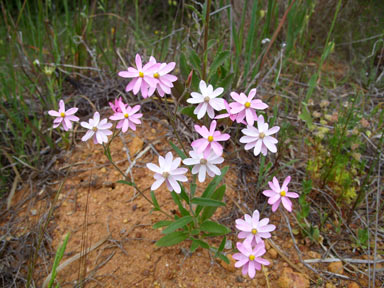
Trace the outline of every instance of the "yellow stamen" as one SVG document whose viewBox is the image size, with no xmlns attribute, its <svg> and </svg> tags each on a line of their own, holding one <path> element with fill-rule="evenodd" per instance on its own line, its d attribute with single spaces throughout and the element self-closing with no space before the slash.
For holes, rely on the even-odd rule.
<svg viewBox="0 0 384 288">
<path fill-rule="evenodd" d="M 92 129 L 95 133 L 98 129 L 97 127 L 93 127 Z"/>
<path fill-rule="evenodd" d="M 207 164 L 207 160 L 203 158 L 203 159 L 200 160 L 200 164 L 204 165 Z"/>
<path fill-rule="evenodd" d="M 283 189 L 280 193 L 280 194 L 282 197 L 286 196 L 286 191 L 284 190 Z"/>
<path fill-rule="evenodd" d="M 262 131 L 260 134 L 259 132 L 259 138 L 262 139 L 266 136 L 265 135 Z"/>
<path fill-rule="evenodd" d="M 255 257 L 254 255 L 250 255 L 249 258 L 250 261 L 254 261 Z"/>
<path fill-rule="evenodd" d="M 163 172 L 162 175 L 164 178 L 168 178 L 169 174 L 169 172 Z"/>
<path fill-rule="evenodd" d="M 213 136 L 208 136 L 208 141 L 211 142 L 214 140 Z"/>
<path fill-rule="evenodd" d="M 255 229 L 252 229 L 251 233 L 254 235 L 256 235 L 258 233 L 257 229 L 253 228 Z"/>
<path fill-rule="evenodd" d="M 204 99 L 204 102 L 209 102 L 210 101 L 210 97 L 208 96 L 207 95 Z"/>
<path fill-rule="evenodd" d="M 65 113 L 63 112 L 61 112 L 60 115 L 61 117 L 65 117 Z"/>
<path fill-rule="evenodd" d="M 125 113 L 124 116 L 126 118 L 130 117 L 129 116 L 128 113 Z"/>
<path fill-rule="evenodd" d="M 156 72 L 156 73 L 153 74 L 153 77 L 157 79 L 158 79 L 160 75 Z"/>
<path fill-rule="evenodd" d="M 139 77 L 143 78 L 144 77 L 144 73 L 143 72 L 139 72 Z"/>
<path fill-rule="evenodd" d="M 249 108 L 251 105 L 251 103 L 249 102 L 247 102 L 243 105 L 247 108 Z"/>
</svg>

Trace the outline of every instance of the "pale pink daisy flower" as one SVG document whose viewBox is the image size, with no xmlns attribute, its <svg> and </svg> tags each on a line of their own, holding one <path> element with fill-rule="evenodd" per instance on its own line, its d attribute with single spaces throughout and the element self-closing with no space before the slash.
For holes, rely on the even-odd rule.
<svg viewBox="0 0 384 288">
<path fill-rule="evenodd" d="M 250 241 L 245 241 L 242 243 L 237 241 L 237 248 L 240 253 L 234 253 L 233 258 L 238 261 L 234 264 L 236 268 L 242 267 L 242 273 L 244 276 L 248 274 L 250 278 L 254 278 L 256 270 L 261 270 L 261 265 L 270 265 L 269 261 L 260 257 L 266 253 L 265 245 L 263 241 L 257 244 L 253 248 Z"/>
<path fill-rule="evenodd" d="M 89 129 L 88 130 L 81 140 L 85 142 L 86 141 L 93 137 L 93 141 L 95 144 L 99 144 L 108 143 L 108 137 L 106 136 L 112 135 L 112 131 L 108 129 L 112 128 L 112 123 L 109 123 L 107 119 L 102 119 L 100 122 L 100 116 L 99 112 L 95 112 L 93 118 L 89 118 L 89 122 L 80 122 L 81 126 L 87 129 Z"/>
<path fill-rule="evenodd" d="M 120 98 L 116 98 L 114 104 L 113 102 L 109 102 L 109 104 L 112 109 L 115 113 L 117 112 L 121 112 L 120 106 L 119 108 L 120 103 L 123 103 L 122 98 L 123 97 L 118 97 Z"/>
<path fill-rule="evenodd" d="M 207 113 L 212 120 L 215 116 L 214 110 L 219 111 L 225 109 L 224 99 L 217 97 L 223 93 L 224 89 L 220 87 L 214 90 L 212 85 L 207 85 L 205 81 L 201 80 L 199 85 L 200 93 L 196 92 L 191 93 L 192 98 L 187 99 L 187 102 L 193 104 L 198 104 L 193 113 L 196 114 L 198 119 L 201 119 Z"/>
<path fill-rule="evenodd" d="M 72 122 L 76 122 L 80 120 L 79 119 L 78 117 L 74 115 L 78 110 L 78 108 L 71 108 L 66 111 L 65 109 L 65 105 L 63 100 L 59 100 L 59 110 L 57 111 L 53 110 L 49 110 L 48 113 L 50 116 L 57 117 L 53 122 L 53 128 L 57 128 L 61 123 L 62 125 L 64 130 L 67 131 L 71 129 L 72 129 Z"/>
<path fill-rule="evenodd" d="M 246 129 L 242 129 L 242 133 L 246 136 L 242 136 L 239 141 L 242 143 L 246 143 L 245 150 L 250 150 L 248 149 L 254 148 L 254 155 L 257 156 L 261 153 L 266 157 L 268 149 L 273 153 L 277 153 L 277 148 L 275 144 L 277 144 L 278 140 L 271 136 L 269 136 L 279 131 L 280 127 L 275 126 L 268 130 L 268 124 L 264 122 L 264 118 L 261 114 L 258 118 L 257 123 L 258 128 L 253 127 L 248 125 Z"/>
<path fill-rule="evenodd" d="M 144 115 L 141 113 L 137 113 L 140 109 L 141 105 L 136 105 L 132 108 L 131 106 L 126 106 L 123 102 L 119 102 L 119 107 L 121 111 L 122 112 L 115 112 L 115 114 L 108 118 L 111 120 L 115 121 L 119 121 L 116 127 L 118 129 L 122 129 L 123 134 L 124 133 L 130 128 L 134 131 L 136 130 L 136 124 L 141 124 L 141 122 L 139 119 Z"/>
<path fill-rule="evenodd" d="M 184 174 L 189 170 L 186 168 L 178 168 L 181 163 L 181 159 L 182 158 L 178 157 L 173 160 L 173 156 L 171 152 L 168 152 L 165 157 L 159 156 L 159 166 L 152 163 L 146 163 L 147 168 L 154 172 L 155 172 L 154 177 L 156 181 L 151 185 L 151 190 L 155 190 L 159 188 L 164 181 L 169 191 L 174 191 L 179 194 L 181 192 L 181 188 L 178 181 L 183 182 L 189 181 Z"/>
<path fill-rule="evenodd" d="M 171 94 L 171 88 L 174 87 L 173 82 L 177 81 L 177 77 L 173 75 L 169 74 L 175 67 L 176 63 L 175 62 L 171 62 L 169 63 L 161 63 L 159 67 L 153 72 L 153 77 L 158 80 L 158 82 L 156 86 L 150 86 L 145 83 L 143 84 L 148 86 L 148 97 L 152 96 L 156 89 L 161 97 L 162 97 L 166 94 Z M 152 56 L 151 55 L 150 60 L 154 65 L 157 64 L 156 59 Z"/>
<path fill-rule="evenodd" d="M 270 219 L 264 218 L 260 221 L 260 215 L 258 210 L 254 210 L 252 217 L 246 213 L 244 216 L 245 220 L 241 219 L 236 219 L 236 228 L 241 231 L 237 236 L 241 239 L 245 239 L 252 244 L 256 244 L 262 242 L 262 238 L 270 238 L 271 236 L 270 232 L 274 231 L 276 228 L 276 226 L 272 224 L 268 224 Z"/>
<path fill-rule="evenodd" d="M 216 175 L 221 175 L 221 171 L 216 165 L 224 162 L 224 158 L 217 156 L 212 150 L 208 157 L 204 157 L 203 153 L 199 153 L 195 147 L 194 150 L 190 151 L 189 154 L 192 157 L 183 160 L 184 165 L 193 166 L 192 170 L 192 174 L 198 174 L 198 178 L 201 183 L 205 181 L 206 175 L 207 173 L 210 177 L 214 177 Z"/>
<path fill-rule="evenodd" d="M 211 122 L 209 131 L 205 126 L 194 125 L 195 129 L 203 138 L 198 139 L 192 142 L 191 145 L 193 148 L 197 148 L 197 153 L 204 153 L 204 157 L 208 157 L 212 149 L 217 156 L 221 156 L 223 152 L 223 148 L 221 144 L 218 143 L 218 141 L 225 141 L 230 138 L 230 134 L 223 134 L 219 131 L 215 131 L 217 122 L 215 120 Z"/>
<path fill-rule="evenodd" d="M 259 99 L 252 100 L 256 94 L 256 87 L 249 92 L 248 98 L 243 92 L 239 94 L 235 92 L 230 93 L 231 97 L 237 102 L 230 103 L 231 111 L 230 113 L 237 115 L 236 120 L 240 124 L 245 118 L 248 125 L 253 126 L 255 121 L 258 119 L 255 109 L 262 110 L 268 108 L 268 105 L 264 103 Z"/>
<path fill-rule="evenodd" d="M 268 204 L 272 205 L 272 211 L 275 212 L 279 206 L 281 201 L 283 205 L 290 213 L 292 210 L 292 203 L 290 199 L 288 198 L 298 198 L 299 196 L 297 193 L 293 192 L 288 192 L 288 185 L 291 179 L 290 175 L 286 177 L 281 187 L 280 186 L 278 180 L 274 176 L 272 182 L 268 182 L 269 186 L 272 189 L 263 191 L 263 194 L 268 197 L 269 197 L 268 202 Z"/>
<path fill-rule="evenodd" d="M 133 78 L 126 87 L 126 93 L 132 90 L 135 95 L 140 91 L 143 97 L 146 98 L 148 97 L 148 87 L 156 87 L 159 81 L 155 78 L 153 76 L 156 71 L 161 64 L 154 64 L 153 62 L 149 62 L 143 66 L 141 58 L 139 54 L 137 54 L 135 60 L 137 68 L 129 67 L 127 71 L 121 71 L 117 74 L 121 77 L 126 78 Z"/>
<path fill-rule="evenodd" d="M 217 115 L 215 118 L 216 119 L 220 119 L 227 118 L 229 117 L 231 121 L 235 121 L 237 122 L 237 114 L 232 114 L 230 111 L 231 109 L 227 101 L 224 98 L 224 101 L 225 109 L 227 113 Z M 244 119 L 240 122 L 238 122 L 238 123 L 247 124 L 244 120 Z"/>
</svg>

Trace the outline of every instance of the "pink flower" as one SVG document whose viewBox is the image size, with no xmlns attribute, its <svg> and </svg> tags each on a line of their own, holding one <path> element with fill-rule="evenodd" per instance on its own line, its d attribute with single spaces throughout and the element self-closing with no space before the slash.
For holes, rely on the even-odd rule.
<svg viewBox="0 0 384 288">
<path fill-rule="evenodd" d="M 158 80 L 158 82 L 156 86 L 148 86 L 148 97 L 152 96 L 156 89 L 161 97 L 162 97 L 166 94 L 171 94 L 171 88 L 174 87 L 173 82 L 177 81 L 177 77 L 173 75 L 169 74 L 175 67 L 176 63 L 175 62 L 171 62 L 169 63 L 163 63 L 162 62 L 160 66 L 157 65 L 158 68 L 154 71 L 153 76 L 154 78 Z M 156 59 L 152 56 L 151 55 L 150 60 L 150 62 L 154 64 L 153 65 L 157 64 Z"/>
<path fill-rule="evenodd" d="M 258 210 L 254 210 L 252 217 L 246 213 L 244 216 L 245 220 L 241 219 L 236 219 L 236 228 L 241 231 L 238 236 L 241 239 L 245 239 L 252 244 L 256 244 L 262 242 L 262 238 L 270 238 L 271 236 L 270 232 L 275 230 L 277 226 L 270 224 L 268 225 L 270 219 L 266 218 L 260 220 L 260 215 Z"/>
<path fill-rule="evenodd" d="M 194 150 L 189 152 L 190 158 L 183 159 L 183 163 L 190 166 L 193 165 L 192 174 L 198 174 L 198 178 L 201 183 L 205 181 L 206 175 L 207 173 L 210 177 L 214 177 L 216 175 L 221 175 L 221 171 L 216 165 L 224 162 L 224 158 L 217 156 L 212 150 L 208 157 L 204 157 L 203 153 L 196 152 L 196 147 Z"/>
<path fill-rule="evenodd" d="M 130 128 L 135 131 L 136 129 L 136 125 L 134 124 L 141 124 L 141 121 L 138 119 L 141 118 L 143 114 L 140 113 L 136 114 L 135 113 L 139 111 L 141 106 L 137 105 L 132 108 L 132 107 L 127 105 L 122 102 L 119 102 L 119 108 L 122 112 L 115 112 L 115 114 L 108 118 L 111 120 L 118 121 L 119 121 L 116 127 L 118 129 L 122 128 L 122 132 L 124 133 Z"/>
<path fill-rule="evenodd" d="M 224 98 L 223 101 L 224 99 L 225 111 L 226 109 L 227 113 L 217 115 L 215 118 L 216 119 L 221 119 L 229 117 L 231 121 L 235 121 L 237 117 L 237 114 L 232 114 L 230 111 L 231 109 L 228 103 Z M 243 120 L 240 122 L 237 123 L 248 124 Z"/>
<path fill-rule="evenodd" d="M 185 182 L 189 180 L 187 178 L 184 174 L 189 170 L 186 168 L 178 168 L 181 163 L 181 159 L 182 158 L 178 157 L 173 160 L 173 156 L 171 152 L 168 152 L 165 157 L 159 156 L 159 166 L 152 163 L 146 163 L 147 168 L 154 172 L 155 172 L 154 177 L 156 181 L 151 185 L 151 190 L 157 190 L 165 180 L 167 187 L 169 191 L 174 191 L 177 193 L 181 193 L 181 189 L 179 184 L 177 181 Z"/>
<path fill-rule="evenodd" d="M 109 104 L 112 109 L 115 113 L 117 112 L 121 112 L 120 106 L 119 108 L 120 103 L 123 103 L 122 98 L 123 97 L 119 97 L 118 100 L 116 97 L 114 104 L 113 102 L 109 102 Z"/>
<path fill-rule="evenodd" d="M 244 276 L 248 274 L 250 278 L 254 278 L 255 274 L 255 270 L 261 270 L 261 265 L 270 265 L 269 261 L 260 257 L 261 256 L 266 253 L 265 245 L 263 241 L 257 244 L 252 248 L 251 242 L 245 241 L 242 243 L 237 241 L 237 248 L 240 253 L 236 253 L 232 256 L 235 260 L 239 260 L 235 264 L 236 268 L 242 267 L 242 273 Z"/>
<path fill-rule="evenodd" d="M 265 156 L 267 155 L 267 149 L 273 153 L 277 153 L 277 149 L 275 144 L 279 142 L 273 137 L 269 135 L 271 135 L 278 132 L 280 128 L 277 125 L 268 130 L 268 124 L 264 123 L 264 119 L 261 114 L 258 118 L 257 123 L 258 129 L 252 126 L 248 126 L 244 129 L 241 130 L 245 136 L 241 137 L 240 140 L 241 143 L 246 143 L 245 150 L 250 150 L 248 149 L 254 148 L 254 155 L 257 156 L 261 153 Z"/>
<path fill-rule="evenodd" d="M 132 90 L 135 95 L 141 90 L 141 93 L 144 98 L 148 98 L 148 87 L 156 87 L 159 81 L 155 78 L 153 76 L 155 72 L 161 64 L 154 64 L 153 62 L 149 62 L 143 66 L 142 65 L 141 57 L 138 53 L 135 58 L 137 69 L 129 67 L 127 71 L 121 71 L 117 74 L 121 77 L 126 78 L 134 78 L 130 82 L 126 87 L 126 93 Z"/>
<path fill-rule="evenodd" d="M 256 94 L 256 87 L 249 92 L 248 98 L 243 92 L 239 94 L 235 92 L 231 92 L 231 97 L 237 102 L 230 103 L 231 110 L 230 114 L 237 114 L 236 120 L 239 123 L 246 119 L 248 125 L 252 126 L 254 125 L 254 121 L 258 119 L 255 109 L 262 110 L 266 109 L 269 106 L 258 99 L 253 100 Z"/>
<path fill-rule="evenodd" d="M 108 121 L 106 118 L 100 121 L 100 116 L 99 112 L 95 112 L 93 118 L 89 118 L 89 122 L 80 122 L 81 126 L 87 129 L 89 129 L 86 133 L 82 138 L 82 141 L 86 141 L 93 137 L 93 142 L 96 144 L 101 144 L 106 143 L 108 142 L 108 138 L 107 136 L 112 134 L 112 131 L 108 130 L 112 127 L 112 123 L 106 122 Z"/>
<path fill-rule="evenodd" d="M 199 86 L 201 93 L 193 92 L 191 94 L 192 98 L 187 99 L 187 102 L 193 104 L 199 104 L 194 110 L 193 114 L 196 114 L 198 119 L 200 119 L 207 113 L 210 118 L 212 119 L 215 117 L 214 110 L 219 111 L 225 109 L 224 99 L 220 98 L 215 98 L 224 92 L 224 88 L 220 87 L 214 90 L 212 85 L 207 85 L 205 81 L 201 80 Z"/>
<path fill-rule="evenodd" d="M 79 121 L 79 118 L 73 115 L 78 111 L 78 108 L 71 108 L 66 111 L 65 109 L 65 105 L 63 100 L 59 100 L 59 110 L 57 111 L 53 110 L 49 110 L 48 113 L 50 116 L 57 117 L 54 121 L 53 128 L 57 128 L 61 123 L 62 125 L 64 130 L 67 131 L 71 129 L 72 129 L 72 123 L 71 121 L 75 122 Z"/>
<path fill-rule="evenodd" d="M 291 179 L 290 175 L 289 177 L 286 177 L 282 185 L 282 187 L 280 187 L 279 183 L 275 176 L 273 179 L 273 182 L 268 182 L 269 185 L 272 190 L 267 190 L 263 191 L 263 194 L 268 197 L 270 197 L 268 200 L 268 204 L 272 205 L 272 211 L 275 212 L 279 206 L 281 201 L 282 202 L 284 207 L 290 212 L 292 211 L 292 203 L 290 199 L 288 198 L 297 198 L 300 196 L 296 193 L 292 192 L 288 192 L 288 187 L 287 187 Z"/>
<path fill-rule="evenodd" d="M 201 126 L 195 125 L 195 129 L 203 138 L 198 139 L 192 142 L 191 147 L 196 148 L 198 153 L 204 153 L 204 157 L 206 158 L 210 155 L 211 148 L 217 156 L 221 156 L 223 152 L 223 147 L 217 141 L 225 141 L 230 138 L 230 134 L 223 134 L 219 131 L 215 131 L 216 126 L 216 122 L 214 119 L 211 123 L 209 132 L 205 126 Z"/>
</svg>

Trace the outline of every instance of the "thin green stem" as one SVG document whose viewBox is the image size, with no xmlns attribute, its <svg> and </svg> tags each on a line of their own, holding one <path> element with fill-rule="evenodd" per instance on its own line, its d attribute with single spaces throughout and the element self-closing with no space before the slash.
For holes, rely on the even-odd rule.
<svg viewBox="0 0 384 288">
<path fill-rule="evenodd" d="M 210 14 L 211 0 L 207 0 L 206 3 L 207 7 L 206 8 L 206 12 L 204 30 L 204 35 L 203 52 L 202 71 L 202 80 L 206 81 L 206 76 L 207 58 L 206 53 L 207 49 L 208 37 L 209 24 Z"/>
</svg>

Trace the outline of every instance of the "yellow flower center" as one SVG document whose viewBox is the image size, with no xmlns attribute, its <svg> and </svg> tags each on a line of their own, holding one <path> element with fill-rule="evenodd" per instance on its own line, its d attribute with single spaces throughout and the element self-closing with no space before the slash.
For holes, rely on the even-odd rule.
<svg viewBox="0 0 384 288">
<path fill-rule="evenodd" d="M 92 129 L 95 133 L 98 129 L 97 127 L 93 127 Z"/>
<path fill-rule="evenodd" d="M 124 116 L 126 118 L 130 117 L 129 116 L 128 113 L 125 113 Z"/>
<path fill-rule="evenodd" d="M 203 159 L 200 160 L 200 164 L 204 165 L 207 164 L 207 160 L 203 158 Z"/>
<path fill-rule="evenodd" d="M 213 136 L 208 136 L 208 141 L 211 142 L 214 140 Z"/>
<path fill-rule="evenodd" d="M 163 172 L 162 175 L 164 178 L 168 178 L 169 174 L 169 172 Z"/>
<path fill-rule="evenodd" d="M 204 102 L 209 102 L 210 101 L 210 97 L 208 96 L 207 95 L 204 99 Z"/>
<path fill-rule="evenodd" d="M 286 196 L 286 191 L 284 190 L 283 189 L 280 193 L 280 194 L 282 197 Z"/>
<path fill-rule="evenodd" d="M 254 255 L 250 255 L 249 258 L 250 261 L 254 261 L 255 257 Z"/>
<path fill-rule="evenodd" d="M 61 117 L 65 117 L 65 113 L 63 112 L 61 112 L 60 115 Z"/>
<path fill-rule="evenodd" d="M 144 77 L 144 73 L 140 71 L 139 73 L 139 77 L 143 78 Z"/>
<path fill-rule="evenodd" d="M 243 105 L 247 108 L 249 108 L 251 105 L 251 103 L 249 102 L 247 102 Z"/>
<path fill-rule="evenodd" d="M 153 77 L 157 79 L 158 79 L 160 75 L 156 72 L 156 73 L 153 74 Z"/>
<path fill-rule="evenodd" d="M 258 233 L 257 229 L 253 228 L 255 229 L 252 229 L 251 233 L 254 235 L 256 235 Z"/>
<path fill-rule="evenodd" d="M 260 134 L 259 132 L 259 138 L 262 139 L 266 136 L 265 135 L 262 131 Z"/>
</svg>

